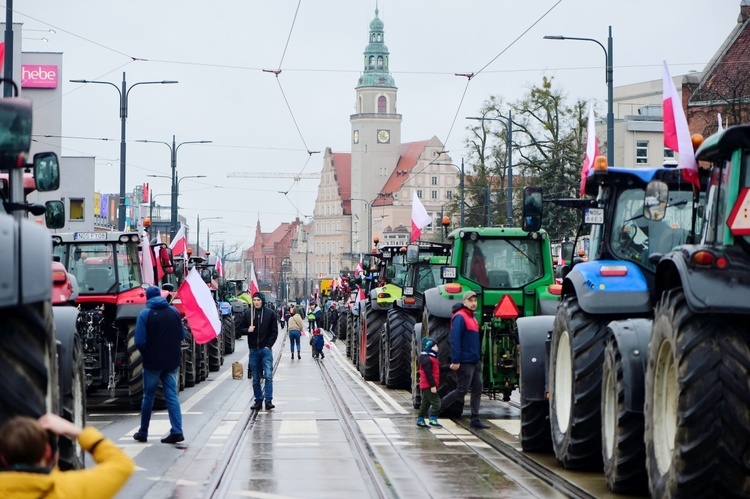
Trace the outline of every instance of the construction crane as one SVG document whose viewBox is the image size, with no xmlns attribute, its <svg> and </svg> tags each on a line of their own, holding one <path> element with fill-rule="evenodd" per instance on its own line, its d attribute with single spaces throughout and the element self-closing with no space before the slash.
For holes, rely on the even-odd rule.
<svg viewBox="0 0 750 499">
<path fill-rule="evenodd" d="M 234 172 L 227 175 L 228 178 L 292 178 L 296 183 L 303 179 L 321 179 L 321 173 L 292 173 L 270 172 Z"/>
</svg>

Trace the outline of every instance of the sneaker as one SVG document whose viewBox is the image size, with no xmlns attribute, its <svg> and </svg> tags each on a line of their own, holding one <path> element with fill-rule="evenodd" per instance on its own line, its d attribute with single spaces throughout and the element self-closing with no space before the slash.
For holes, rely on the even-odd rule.
<svg viewBox="0 0 750 499">
<path fill-rule="evenodd" d="M 178 434 L 171 434 L 171 432 L 169 436 L 162 439 L 161 440 L 162 443 L 169 443 L 171 444 L 180 442 L 184 441 L 184 437 L 182 433 Z"/>
<path fill-rule="evenodd" d="M 475 420 L 470 423 L 471 428 L 482 429 L 489 429 L 490 427 L 489 425 L 485 423 L 480 420 Z"/>
<path fill-rule="evenodd" d="M 429 418 L 429 425 L 436 428 L 441 428 L 443 427 L 439 422 L 437 418 L 438 417 L 433 416 Z"/>
<path fill-rule="evenodd" d="M 423 417 L 418 417 L 416 421 L 416 426 L 420 428 L 429 428 L 429 426 Z"/>
<path fill-rule="evenodd" d="M 265 406 L 266 410 L 271 410 L 275 408 L 275 406 L 270 399 L 265 401 Z"/>
<path fill-rule="evenodd" d="M 136 432 L 133 436 L 133 437 L 136 441 L 143 442 L 147 442 L 147 436 L 139 432 Z"/>
<path fill-rule="evenodd" d="M 298 359 L 301 359 L 301 355 L 299 351 L 298 352 Z"/>
<path fill-rule="evenodd" d="M 261 410 L 262 408 L 262 400 L 256 400 L 252 406 L 251 405 L 251 410 Z"/>
</svg>

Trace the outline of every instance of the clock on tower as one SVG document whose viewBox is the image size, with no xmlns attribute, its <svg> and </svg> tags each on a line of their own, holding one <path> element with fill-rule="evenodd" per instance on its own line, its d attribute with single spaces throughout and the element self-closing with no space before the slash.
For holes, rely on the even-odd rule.
<svg viewBox="0 0 750 499">
<path fill-rule="evenodd" d="M 380 143 L 389 143 L 390 137 L 389 131 L 387 130 L 378 130 L 377 135 L 377 141 Z"/>
</svg>

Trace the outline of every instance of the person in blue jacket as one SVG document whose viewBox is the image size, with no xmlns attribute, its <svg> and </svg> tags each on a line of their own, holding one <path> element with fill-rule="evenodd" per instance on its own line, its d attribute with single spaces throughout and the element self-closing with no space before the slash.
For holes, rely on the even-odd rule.
<svg viewBox="0 0 750 499">
<path fill-rule="evenodd" d="M 171 428 L 169 436 L 161 439 L 161 443 L 177 443 L 184 440 L 181 411 L 178 396 L 178 378 L 181 361 L 181 341 L 187 337 L 180 313 L 163 298 L 159 287 L 151 286 L 146 290 L 147 305 L 145 310 L 141 311 L 137 318 L 135 333 L 135 343 L 142 356 L 143 366 L 143 395 L 141 409 L 141 422 L 139 430 L 132 437 L 139 442 L 146 442 L 157 386 L 160 380 L 163 387 Z"/>
<path fill-rule="evenodd" d="M 447 408 L 457 401 L 463 402 L 466 394 L 470 389 L 470 403 L 471 415 L 470 426 L 474 428 L 485 429 L 490 427 L 479 418 L 479 410 L 483 386 L 482 377 L 482 367 L 480 357 L 480 339 L 478 323 L 475 314 L 478 302 L 475 291 L 468 290 L 464 293 L 462 303 L 454 305 L 451 323 L 451 360 L 450 369 L 456 372 L 457 385 L 455 389 L 443 397 L 442 407 Z"/>
<path fill-rule="evenodd" d="M 323 350 L 325 344 L 325 340 L 323 335 L 320 329 L 316 328 L 313 332 L 313 335 L 311 339 L 311 343 L 313 347 L 313 358 L 325 358 Z"/>
</svg>

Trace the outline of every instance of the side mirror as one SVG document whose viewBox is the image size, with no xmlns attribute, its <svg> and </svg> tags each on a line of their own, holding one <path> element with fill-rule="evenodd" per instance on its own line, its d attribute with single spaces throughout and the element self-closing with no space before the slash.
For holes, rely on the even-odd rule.
<svg viewBox="0 0 750 499">
<path fill-rule="evenodd" d="M 45 203 L 45 223 L 48 228 L 53 229 L 59 229 L 65 226 L 65 208 L 63 202 L 59 200 L 52 200 Z"/>
<path fill-rule="evenodd" d="M 542 202 L 543 200 L 542 191 L 542 187 L 525 187 L 523 193 L 523 218 L 522 229 L 526 232 L 535 232 L 540 230 L 543 212 Z"/>
<path fill-rule="evenodd" d="M 407 246 L 406 259 L 405 259 L 407 264 L 412 264 L 418 262 L 419 252 L 419 248 L 416 244 Z"/>
<path fill-rule="evenodd" d="M 669 191 L 667 184 L 664 181 L 654 180 L 647 185 L 643 205 L 643 216 L 648 220 L 652 220 L 657 221 L 661 220 L 665 217 L 667 206 Z"/>
<path fill-rule="evenodd" d="M 171 249 L 163 245 L 159 250 L 159 255 L 160 263 L 163 269 L 166 274 L 173 274 L 175 270 L 174 266 L 174 262 L 172 254 Z"/>
<path fill-rule="evenodd" d="M 31 144 L 32 120 L 32 105 L 29 99 L 17 97 L 0 99 L 0 169 L 13 169 L 25 167 Z"/>
<path fill-rule="evenodd" d="M 47 192 L 59 189 L 60 176 L 58 159 L 56 154 L 52 152 L 46 152 L 44 153 L 38 153 L 34 155 L 34 160 L 33 164 L 34 176 L 36 184 L 36 190 L 40 192 Z"/>
</svg>

